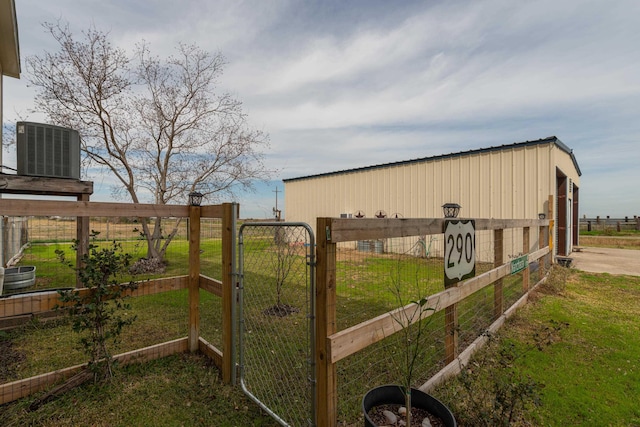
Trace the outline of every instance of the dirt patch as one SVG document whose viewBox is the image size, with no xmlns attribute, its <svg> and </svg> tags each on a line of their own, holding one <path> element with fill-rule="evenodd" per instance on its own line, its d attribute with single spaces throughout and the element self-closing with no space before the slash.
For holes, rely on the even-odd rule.
<svg viewBox="0 0 640 427">
<path fill-rule="evenodd" d="M 278 304 L 263 310 L 263 314 L 266 315 L 280 317 L 285 317 L 295 313 L 297 313 L 301 310 L 299 308 L 286 304 Z"/>
<path fill-rule="evenodd" d="M 600 247 L 583 247 L 580 252 L 575 252 L 570 256 L 573 260 L 572 267 L 582 271 L 600 273 L 607 273 L 619 275 L 627 275 L 640 276 L 640 250 L 619 249 Z"/>
<path fill-rule="evenodd" d="M 129 272 L 134 275 L 145 274 L 163 274 L 166 270 L 166 263 L 161 260 L 153 258 L 151 259 L 142 258 L 137 261 L 129 268 Z"/>
<path fill-rule="evenodd" d="M 15 379 L 16 367 L 22 362 L 26 360 L 26 357 L 24 353 L 13 348 L 13 344 L 12 340 L 0 338 L 0 383 L 4 383 L 9 381 Z"/>
</svg>

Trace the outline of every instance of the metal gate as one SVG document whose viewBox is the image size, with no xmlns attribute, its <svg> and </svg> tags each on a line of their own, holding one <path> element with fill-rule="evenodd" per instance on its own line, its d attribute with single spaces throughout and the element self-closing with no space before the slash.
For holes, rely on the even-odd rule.
<svg viewBox="0 0 640 427">
<path fill-rule="evenodd" d="M 315 398 L 314 335 L 314 316 L 315 245 L 313 231 L 306 223 L 268 223 L 245 223 L 240 227 L 239 240 L 238 331 L 239 374 L 241 386 L 246 394 L 281 424 L 287 426 L 315 426 L 314 402 Z"/>
</svg>

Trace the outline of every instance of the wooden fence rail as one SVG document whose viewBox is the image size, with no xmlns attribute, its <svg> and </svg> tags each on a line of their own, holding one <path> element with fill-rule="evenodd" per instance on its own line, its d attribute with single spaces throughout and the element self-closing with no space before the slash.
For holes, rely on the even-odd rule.
<svg viewBox="0 0 640 427">
<path fill-rule="evenodd" d="M 0 385 L 0 405 L 25 397 L 46 389 L 56 384 L 69 378 L 87 366 L 85 363 L 24 379 Z M 183 353 L 187 351 L 187 337 L 178 339 L 132 351 L 113 356 L 115 360 L 124 365 L 145 362 L 169 356 L 178 353 Z"/>
<path fill-rule="evenodd" d="M 413 319 L 412 313 L 419 309 L 415 303 L 388 312 L 343 330 L 337 332 L 336 287 L 337 243 L 350 241 L 441 234 L 445 219 L 357 219 L 317 218 L 316 312 L 316 359 L 317 396 L 316 409 L 318 426 L 336 426 L 338 418 L 337 362 L 364 349 L 369 346 L 386 338 L 401 329 L 396 319 Z M 446 339 L 445 343 L 446 363 L 452 363 L 459 355 L 457 333 L 450 333 L 457 330 L 457 304 L 476 292 L 491 285 L 494 285 L 494 319 L 500 318 L 504 312 L 504 298 L 502 292 L 502 279 L 511 274 L 511 263 L 504 263 L 503 254 L 504 229 L 522 228 L 523 251 L 529 263 L 545 258 L 550 254 L 550 247 L 547 243 L 550 237 L 548 220 L 509 220 L 475 219 L 475 230 L 493 230 L 494 268 L 484 273 L 428 297 L 427 307 L 434 310 L 421 310 L 422 318 L 428 317 L 439 311 L 445 310 Z M 531 251 L 529 234 L 532 227 L 538 228 L 539 247 Z M 529 292 L 529 266 L 523 272 L 523 293 Z M 407 312 L 407 316 L 397 315 L 402 311 Z"/>
</svg>

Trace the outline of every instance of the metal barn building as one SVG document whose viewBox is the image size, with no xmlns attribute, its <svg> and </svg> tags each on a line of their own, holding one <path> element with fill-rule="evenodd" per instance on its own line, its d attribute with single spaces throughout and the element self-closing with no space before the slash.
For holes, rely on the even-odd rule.
<svg viewBox="0 0 640 427">
<path fill-rule="evenodd" d="M 317 217 L 372 217 L 434 218 L 443 216 L 442 204 L 455 202 L 461 206 L 460 217 L 468 218 L 535 219 L 542 215 L 554 214 L 555 228 L 554 248 L 557 255 L 569 255 L 578 240 L 579 191 L 581 171 L 571 149 L 554 136 L 542 139 L 430 157 L 377 165 L 295 178 L 285 179 L 285 213 L 287 221 L 302 221 L 315 227 Z"/>
</svg>

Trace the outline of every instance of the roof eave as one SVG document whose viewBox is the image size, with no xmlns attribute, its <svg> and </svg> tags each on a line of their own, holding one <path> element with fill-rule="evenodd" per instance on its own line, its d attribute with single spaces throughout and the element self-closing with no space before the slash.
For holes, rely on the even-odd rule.
<svg viewBox="0 0 640 427">
<path fill-rule="evenodd" d="M 577 173 L 580 177 L 582 174 L 576 158 L 573 152 L 573 150 L 556 137 L 555 139 L 555 144 L 563 151 L 570 155 L 571 158 Z"/>
<path fill-rule="evenodd" d="M 21 69 L 19 44 L 18 27 L 15 4 L 15 0 L 0 0 L 0 36 L 2 41 L 0 43 L 0 63 L 2 67 L 2 74 L 9 77 L 20 78 Z"/>
</svg>

